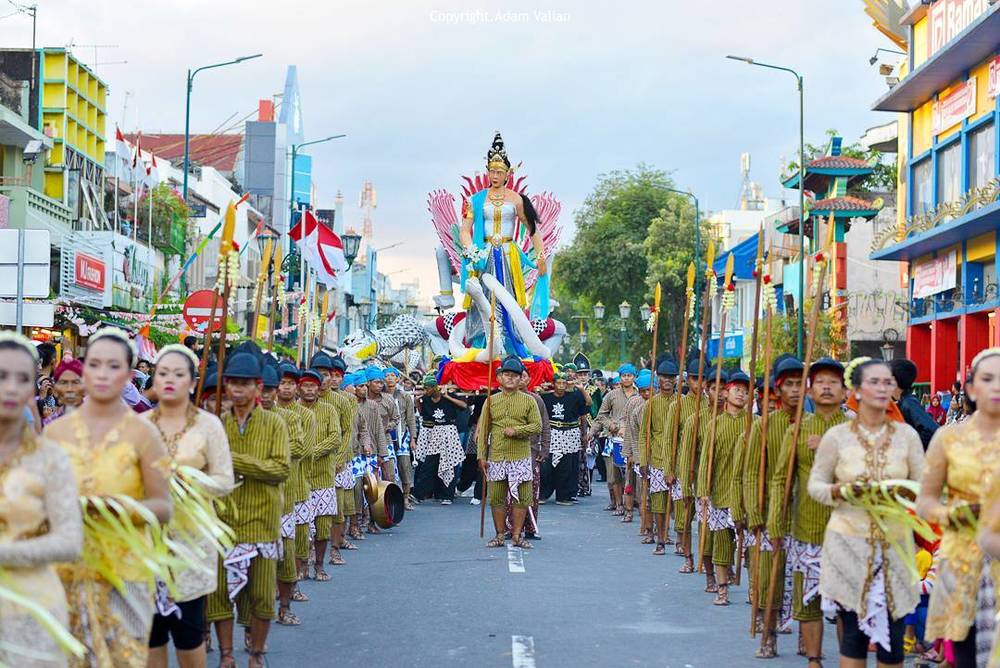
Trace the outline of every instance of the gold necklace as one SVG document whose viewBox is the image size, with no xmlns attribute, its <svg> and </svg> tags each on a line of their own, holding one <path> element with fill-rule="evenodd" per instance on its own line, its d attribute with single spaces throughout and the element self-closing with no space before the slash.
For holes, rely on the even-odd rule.
<svg viewBox="0 0 1000 668">
<path fill-rule="evenodd" d="M 7 473 L 19 464 L 23 457 L 35 451 L 38 446 L 38 440 L 29 426 L 25 425 L 22 434 L 21 441 L 10 458 L 6 461 L 0 462 L 0 480 L 3 480 Z"/>
<path fill-rule="evenodd" d="M 165 433 L 160 423 L 162 417 L 162 413 L 159 406 L 153 409 L 151 416 L 151 420 L 158 430 L 163 440 L 167 450 L 172 460 L 175 459 L 177 451 L 179 446 L 179 442 L 183 437 L 194 425 L 197 420 L 198 414 L 198 410 L 193 404 L 189 404 L 186 411 L 186 419 L 184 427 L 171 435 Z"/>
<path fill-rule="evenodd" d="M 506 189 L 500 191 L 499 195 L 495 194 L 495 192 L 491 190 L 488 191 L 488 199 L 492 202 L 494 206 L 499 207 L 505 203 L 506 199 Z"/>
</svg>

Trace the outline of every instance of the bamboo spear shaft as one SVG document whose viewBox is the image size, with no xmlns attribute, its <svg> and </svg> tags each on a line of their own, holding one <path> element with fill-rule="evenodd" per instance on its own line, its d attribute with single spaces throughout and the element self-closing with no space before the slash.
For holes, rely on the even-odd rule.
<svg viewBox="0 0 1000 668">
<path fill-rule="evenodd" d="M 749 401 L 752 402 L 756 381 L 756 368 L 758 341 L 759 317 L 762 283 L 762 275 L 764 235 L 764 228 L 762 223 L 759 228 L 757 250 L 754 267 L 755 291 L 752 334 L 751 339 L 751 358 L 749 372 Z M 744 451 L 740 469 L 741 473 L 746 459 L 747 445 L 753 421 L 752 404 L 746 407 L 746 419 L 743 436 L 740 442 L 744 445 Z M 742 531 L 737 529 L 737 540 L 735 578 L 736 587 L 741 585 L 741 579 L 743 544 Z"/>
<path fill-rule="evenodd" d="M 820 252 L 814 256 L 814 263 L 819 264 L 818 279 L 815 284 L 803 365 L 801 388 L 804 395 L 807 383 L 809 366 L 818 327 L 818 322 L 826 276 L 829 263 L 828 257 L 833 245 L 834 221 L 832 213 L 829 220 L 827 240 Z M 796 452 L 805 400 L 802 395 L 796 408 L 791 441 L 793 447 L 789 449 L 783 493 L 783 500 L 780 509 L 780 525 L 784 524 L 791 493 L 792 483 L 794 479 Z M 769 630 L 773 622 L 773 599 L 780 562 L 779 555 L 784 548 L 774 544 L 774 551 L 767 597 L 765 604 L 766 611 L 763 625 L 762 644 L 769 636 Z M 776 542 L 781 537 L 771 537 Z"/>
<path fill-rule="evenodd" d="M 689 312 L 692 306 L 694 291 L 694 281 L 697 274 L 693 261 L 688 267 L 681 341 L 680 340 L 678 366 L 679 370 L 676 381 L 674 408 L 677 416 L 674 422 L 671 435 L 671 449 L 669 463 L 670 469 L 669 476 L 676 478 L 675 473 L 677 448 L 681 417 L 681 410 L 682 388 L 686 363 L 686 352 L 689 322 Z M 665 522 L 669 523 L 673 495 L 668 492 L 667 496 L 666 517 Z"/>
<path fill-rule="evenodd" d="M 706 258 L 706 284 L 701 321 L 701 335 L 698 366 L 699 395 L 692 426 L 693 430 L 693 442 L 688 473 L 688 483 L 694 483 L 695 469 L 697 460 L 698 438 L 700 427 L 700 419 L 702 410 L 701 401 L 705 391 L 703 379 L 710 321 L 713 286 L 716 279 L 712 267 L 715 255 L 714 243 L 710 240 L 708 246 Z M 691 498 L 687 511 L 685 521 L 685 528 L 690 526 L 695 507 L 694 490 L 682 490 L 682 497 Z M 692 558 L 691 550 L 690 529 L 687 533 L 686 557 Z"/>
<path fill-rule="evenodd" d="M 282 248 L 279 243 L 276 247 L 271 267 L 271 302 L 269 322 L 268 345 L 268 353 L 273 352 L 273 345 L 274 331 L 276 328 L 275 320 L 278 306 L 276 295 L 278 282 L 281 281 Z"/>
<path fill-rule="evenodd" d="M 651 316 L 653 320 L 652 331 L 652 343 L 651 356 L 652 374 L 655 384 L 652 390 L 654 397 L 658 390 L 659 386 L 656 373 L 656 360 L 659 314 L 661 299 L 661 284 L 657 282 L 654 293 L 654 304 Z M 650 436 L 651 426 L 651 411 L 646 410 L 646 418 L 644 427 L 646 443 L 645 450 L 645 460 L 648 468 L 651 463 L 651 440 Z M 649 480 L 647 467 L 647 475 L 642 479 L 640 506 L 640 516 L 646 517 L 649 491 Z"/>
<path fill-rule="evenodd" d="M 723 287 L 723 297 L 721 306 L 720 331 L 715 373 L 715 385 L 716 399 L 712 403 L 711 421 L 709 425 L 708 448 L 706 467 L 706 494 L 710 497 L 712 480 L 717 422 L 721 403 L 718 399 L 721 393 L 720 388 L 726 328 L 729 310 L 726 306 L 725 293 L 733 289 L 731 285 L 734 261 L 734 255 L 730 252 L 727 259 Z M 703 505 L 703 515 L 699 535 L 699 555 L 698 570 L 702 571 L 704 567 L 704 553 L 708 530 L 708 500 Z"/>
<path fill-rule="evenodd" d="M 765 346 L 763 376 L 764 381 L 761 414 L 761 450 L 758 471 L 758 482 L 755 502 L 759 513 L 763 514 L 764 496 L 764 485 L 767 439 L 767 432 L 769 416 L 770 388 L 770 379 L 772 355 L 772 308 L 768 303 L 765 313 Z M 755 530 L 755 542 L 754 549 L 751 555 L 751 572 L 755 575 L 750 583 L 751 615 L 750 633 L 753 638 L 756 632 L 756 615 L 759 609 L 759 569 L 762 533 L 758 526 Z M 749 440 L 747 450 L 749 451 Z"/>
<path fill-rule="evenodd" d="M 254 319 L 251 326 L 251 340 L 256 341 L 257 337 L 261 305 L 264 288 L 271 262 L 273 240 L 268 238 L 265 243 L 258 279 L 255 289 Z"/>
</svg>

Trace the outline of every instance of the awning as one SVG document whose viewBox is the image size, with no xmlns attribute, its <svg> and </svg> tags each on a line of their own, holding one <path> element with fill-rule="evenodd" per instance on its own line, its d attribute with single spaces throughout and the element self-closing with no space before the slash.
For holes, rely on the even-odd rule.
<svg viewBox="0 0 1000 668">
<path fill-rule="evenodd" d="M 934 95 L 956 80 L 964 77 L 970 68 L 997 52 L 1000 29 L 1000 3 L 994 3 L 981 16 L 930 58 L 905 77 L 892 89 L 874 103 L 873 110 L 882 111 L 910 112 L 931 99 Z"/>
<path fill-rule="evenodd" d="M 995 201 L 965 215 L 926 231 L 914 235 L 902 241 L 872 253 L 869 259 L 878 260 L 902 260 L 909 261 L 937 250 L 949 247 L 962 241 L 996 230 L 1000 225 L 1000 201 Z"/>
<path fill-rule="evenodd" d="M 734 280 L 752 280 L 756 255 L 759 232 L 758 232 L 717 257 L 713 265 L 713 269 L 721 282 L 724 278 L 724 274 L 728 256 L 731 252 L 734 256 Z"/>
</svg>

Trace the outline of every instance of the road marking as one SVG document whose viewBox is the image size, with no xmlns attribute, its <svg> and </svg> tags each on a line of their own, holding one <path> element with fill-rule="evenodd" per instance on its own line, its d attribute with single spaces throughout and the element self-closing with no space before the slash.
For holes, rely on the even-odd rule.
<svg viewBox="0 0 1000 668">
<path fill-rule="evenodd" d="M 535 668 L 535 653 L 533 636 L 520 636 L 516 635 L 512 637 L 512 662 L 513 668 Z"/>
<path fill-rule="evenodd" d="M 521 548 L 510 545 L 507 547 L 508 555 L 508 564 L 509 572 L 514 573 L 524 573 L 525 571 L 523 557 L 523 551 Z"/>
</svg>

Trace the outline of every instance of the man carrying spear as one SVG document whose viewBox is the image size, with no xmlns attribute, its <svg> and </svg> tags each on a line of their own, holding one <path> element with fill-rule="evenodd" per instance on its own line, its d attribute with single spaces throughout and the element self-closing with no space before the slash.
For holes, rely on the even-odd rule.
<svg viewBox="0 0 1000 668">
<path fill-rule="evenodd" d="M 682 462 L 677 455 L 682 452 L 683 428 L 688 424 L 688 419 L 707 405 L 703 389 L 702 378 L 704 370 L 699 368 L 698 360 L 692 360 L 687 369 L 686 380 L 688 392 L 685 396 L 680 391 L 671 403 L 667 413 L 665 432 L 669 439 L 669 457 L 665 471 L 671 499 L 676 502 L 674 506 L 674 521 L 677 534 L 677 543 L 674 553 L 691 557 L 690 547 L 691 543 L 690 529 L 692 513 L 689 503 L 690 499 L 684 493 L 680 483 Z M 689 558 L 679 571 L 687 573 L 693 572 L 693 558 Z M 655 411 L 652 416 L 654 426 L 658 420 Z M 658 404 L 657 410 L 661 409 Z"/>
<path fill-rule="evenodd" d="M 668 500 L 669 489 L 668 472 L 671 462 L 671 435 L 669 415 L 674 406 L 687 402 L 693 411 L 699 398 L 698 391 L 681 400 L 679 393 L 675 398 L 671 387 L 678 372 L 677 365 L 670 360 L 664 360 L 657 366 L 657 379 L 660 390 L 644 406 L 640 422 L 649 427 L 640 431 L 639 448 L 641 476 L 649 481 L 650 508 L 656 532 L 654 555 L 665 555 L 665 546 L 669 539 L 667 534 Z"/>
<path fill-rule="evenodd" d="M 748 531 L 760 536 L 757 572 L 752 575 L 752 586 L 756 593 L 757 604 L 752 611 L 755 628 L 760 628 L 763 621 L 762 610 L 768 606 L 764 599 L 769 588 L 769 575 L 771 571 L 775 546 L 769 533 L 763 530 L 765 522 L 765 514 L 771 494 L 781 494 L 781 487 L 773 488 L 768 483 L 778 465 L 781 447 L 786 432 L 793 420 L 801 397 L 803 364 L 791 355 L 787 355 L 775 364 L 773 381 L 779 402 L 779 408 L 767 415 L 767 435 L 762 439 L 762 420 L 755 422 L 751 430 L 743 473 L 743 486 L 744 512 Z M 761 647 L 756 655 L 759 659 L 776 657 L 776 639 L 773 623 L 769 637 L 763 638 Z M 784 588 L 781 583 L 775 583 L 775 594 L 771 604 L 774 609 L 781 608 Z M 784 569 L 779 565 L 779 573 Z"/>
<path fill-rule="evenodd" d="M 723 412 L 715 420 L 714 428 L 708 430 L 714 433 L 714 441 L 710 446 L 710 456 L 700 457 L 696 494 L 703 506 L 709 509 L 708 521 L 702 524 L 712 532 L 705 539 L 711 542 L 711 548 L 705 550 L 707 560 L 710 552 L 717 585 L 717 594 L 713 604 L 721 606 L 728 605 L 729 570 L 733 563 L 735 541 L 735 527 L 730 509 L 734 501 L 734 473 L 742 456 L 741 443 L 746 419 L 745 410 L 749 394 L 749 377 L 741 371 L 730 373 L 725 387 Z M 706 572 L 710 568 L 706 562 Z"/>
<path fill-rule="evenodd" d="M 791 529 L 787 525 L 787 516 L 781 504 L 781 495 L 775 493 L 770 496 L 767 518 L 767 532 L 781 546 L 782 537 L 790 535 L 784 545 L 793 576 L 792 599 L 792 616 L 799 624 L 804 651 L 810 663 L 821 666 L 823 623 L 819 592 L 820 557 L 825 529 L 833 508 L 816 501 L 805 491 L 818 444 L 827 430 L 847 420 L 841 406 L 846 396 L 843 365 L 825 356 L 809 366 L 809 395 L 815 404 L 815 413 L 803 417 L 796 447 Z M 777 466 L 771 476 L 770 487 L 774 490 L 783 489 L 793 434 L 789 431 L 784 440 Z"/>
</svg>

